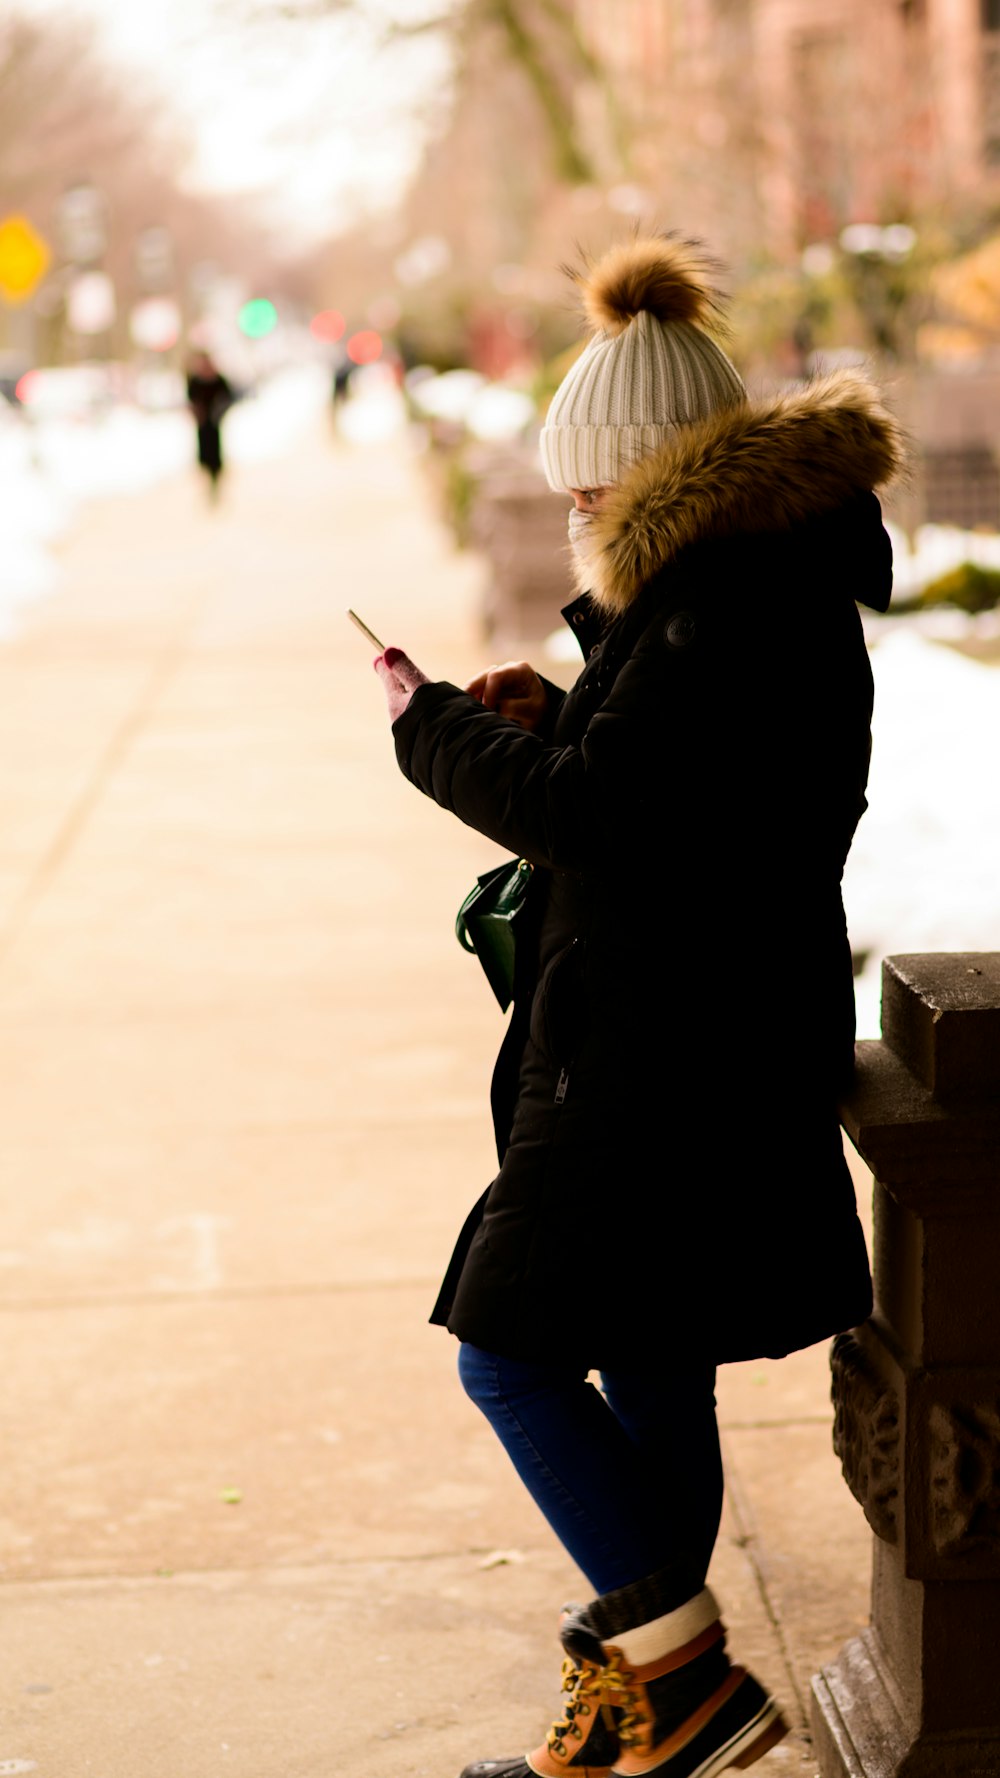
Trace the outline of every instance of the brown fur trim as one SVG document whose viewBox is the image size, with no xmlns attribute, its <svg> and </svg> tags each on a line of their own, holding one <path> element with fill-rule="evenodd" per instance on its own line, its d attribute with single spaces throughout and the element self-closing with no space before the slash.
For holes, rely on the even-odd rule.
<svg viewBox="0 0 1000 1778">
<path fill-rule="evenodd" d="M 616 245 L 583 272 L 569 271 L 580 284 L 584 312 L 593 330 L 613 336 L 620 335 L 639 312 L 648 311 L 659 323 L 687 323 L 704 328 L 717 321 L 720 298 L 711 285 L 714 265 L 697 242 L 671 236 L 649 236 Z"/>
<path fill-rule="evenodd" d="M 906 456 L 902 432 L 874 385 L 855 371 L 841 371 L 787 394 L 727 411 L 683 428 L 660 450 L 636 464 L 609 494 L 593 521 L 586 563 L 575 565 L 579 586 L 613 613 L 626 609 L 644 584 L 685 547 L 702 539 L 787 529 L 837 507 L 861 491 L 887 485 L 901 474 Z"/>
</svg>

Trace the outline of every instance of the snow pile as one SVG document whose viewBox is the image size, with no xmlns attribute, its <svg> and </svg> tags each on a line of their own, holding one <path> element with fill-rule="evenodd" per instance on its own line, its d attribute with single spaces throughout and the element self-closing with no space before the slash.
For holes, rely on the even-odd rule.
<svg viewBox="0 0 1000 1778">
<path fill-rule="evenodd" d="M 853 947 L 871 954 L 857 988 L 859 1037 L 879 1036 L 880 964 L 885 954 L 924 951 L 1000 950 L 1000 713 L 999 671 L 930 642 L 906 626 L 884 635 L 872 655 L 876 694 L 868 811 L 859 827 L 845 874 L 844 895 Z"/>
<path fill-rule="evenodd" d="M 2 542 L 2 570 L 0 574 L 0 639 L 13 632 L 17 613 L 24 604 L 53 590 L 56 572 L 48 554 L 48 547 L 64 533 L 70 519 L 71 503 L 62 491 L 51 485 L 32 453 L 32 439 L 26 426 L 0 404 L 0 538 Z"/>
<path fill-rule="evenodd" d="M 234 464 L 270 461 L 284 454 L 329 401 L 329 380 L 323 365 L 312 363 L 286 370 L 262 383 L 254 395 L 236 403 L 225 419 L 223 438 L 226 461 Z M 188 458 L 192 451 L 190 419 L 185 416 Z"/>
<path fill-rule="evenodd" d="M 175 412 L 149 414 L 128 406 L 117 406 L 91 422 L 64 419 L 45 421 L 31 427 L 33 464 L 56 494 L 72 503 L 93 498 L 141 492 L 184 468 L 191 458 L 191 425 L 186 414 Z"/>
<path fill-rule="evenodd" d="M 90 417 L 58 415 L 30 417 L 0 403 L 0 537 L 3 551 L 0 573 L 0 638 L 12 634 L 24 604 L 53 590 L 57 572 L 48 548 L 65 534 L 80 503 L 88 499 L 138 493 L 192 468 L 194 461 L 194 428 L 186 409 L 151 413 L 123 403 Z M 224 423 L 224 449 L 234 464 L 269 460 L 284 453 L 328 400 L 328 381 L 322 367 L 313 364 L 289 369 L 269 379 L 255 395 L 237 403 Z"/>
<path fill-rule="evenodd" d="M 1000 533 L 967 531 L 957 527 L 929 524 L 919 527 L 911 541 L 896 525 L 887 522 L 886 527 L 892 541 L 894 573 L 894 598 L 901 599 L 915 595 L 926 585 L 968 562 L 984 568 L 1000 569 Z"/>
<path fill-rule="evenodd" d="M 376 446 L 401 433 L 406 426 L 406 410 L 404 398 L 388 365 L 377 363 L 361 367 L 352 373 L 349 398 L 340 408 L 337 417 L 337 430 L 351 445 Z"/>
</svg>

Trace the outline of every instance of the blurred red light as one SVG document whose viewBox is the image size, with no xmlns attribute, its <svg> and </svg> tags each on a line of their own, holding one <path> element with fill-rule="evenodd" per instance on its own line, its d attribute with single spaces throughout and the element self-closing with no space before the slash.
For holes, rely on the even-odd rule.
<svg viewBox="0 0 1000 1778">
<path fill-rule="evenodd" d="M 32 391 L 39 380 L 37 370 L 32 370 L 23 374 L 15 385 L 15 398 L 22 404 L 28 404 L 32 398 Z"/>
<path fill-rule="evenodd" d="M 346 328 L 345 317 L 336 309 L 326 309 L 314 315 L 309 324 L 310 334 L 319 341 L 334 342 L 341 340 Z"/>
<path fill-rule="evenodd" d="M 383 342 L 379 333 L 373 330 L 362 330 L 352 336 L 347 345 L 348 356 L 355 365 L 364 365 L 374 363 L 382 356 Z"/>
</svg>

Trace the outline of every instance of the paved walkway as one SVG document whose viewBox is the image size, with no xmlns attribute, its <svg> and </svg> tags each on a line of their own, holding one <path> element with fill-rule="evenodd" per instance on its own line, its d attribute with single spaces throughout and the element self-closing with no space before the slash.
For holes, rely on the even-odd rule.
<svg viewBox="0 0 1000 1778">
<path fill-rule="evenodd" d="M 496 851 L 419 798 L 398 776 L 367 648 L 341 615 L 348 602 L 432 672 L 461 679 L 481 663 L 474 620 L 479 564 L 453 553 L 404 446 L 336 447 L 321 429 L 284 462 L 243 468 L 214 513 L 189 481 L 87 511 L 63 556 L 63 588 L 0 653 L 0 1324 L 3 1340 L 0 1445 L 0 1771 L 54 1778 L 453 1778 L 468 1759 L 527 1747 L 551 1716 L 558 1666 L 554 1614 L 581 1587 L 454 1380 L 454 1345 L 425 1319 L 456 1225 L 493 1170 L 486 1090 L 501 1019 L 450 928 L 454 905 Z M 713 1578 L 726 1607 L 734 1651 L 776 1689 L 801 1728 L 809 1674 L 867 1619 L 868 1534 L 832 1458 L 825 1350 L 729 1369 L 720 1388 L 730 1492 Z M 801 1737 L 761 1761 L 760 1776 L 813 1770 Z M 768 1131 L 750 1137 L 766 1175 Z"/>
</svg>

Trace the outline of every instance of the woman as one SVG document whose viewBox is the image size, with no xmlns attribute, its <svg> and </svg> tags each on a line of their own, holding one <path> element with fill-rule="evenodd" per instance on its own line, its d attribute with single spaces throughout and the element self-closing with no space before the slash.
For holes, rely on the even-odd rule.
<svg viewBox="0 0 1000 1778">
<path fill-rule="evenodd" d="M 571 495 L 570 530 L 581 596 L 565 611 L 587 660 L 565 696 L 521 662 L 490 670 L 465 690 L 431 682 L 397 649 L 378 658 L 401 769 L 429 797 L 536 867 L 518 929 L 514 1013 L 494 1072 L 493 1103 L 501 1170 L 465 1226 L 433 1316 L 461 1339 L 460 1375 L 596 1597 L 563 1613 L 564 1707 L 539 1747 L 525 1757 L 474 1762 L 462 1778 L 544 1778 L 562 1771 L 696 1778 L 751 1764 L 787 1732 L 773 1699 L 727 1657 L 717 1604 L 704 1582 L 721 1512 L 722 1480 L 713 1389 L 718 1362 L 787 1353 L 864 1319 L 872 1306 L 868 1263 L 839 1137 L 836 1100 L 853 1067 L 853 977 L 840 891 L 841 872 L 865 801 L 873 689 L 855 599 L 886 609 L 892 558 L 874 491 L 900 468 L 900 436 L 872 386 L 845 372 L 765 403 L 754 402 L 709 330 L 716 305 L 705 263 L 693 244 L 653 237 L 612 250 L 587 276 L 582 290 L 592 337 L 553 399 L 540 445 L 549 485 Z"/>
</svg>

